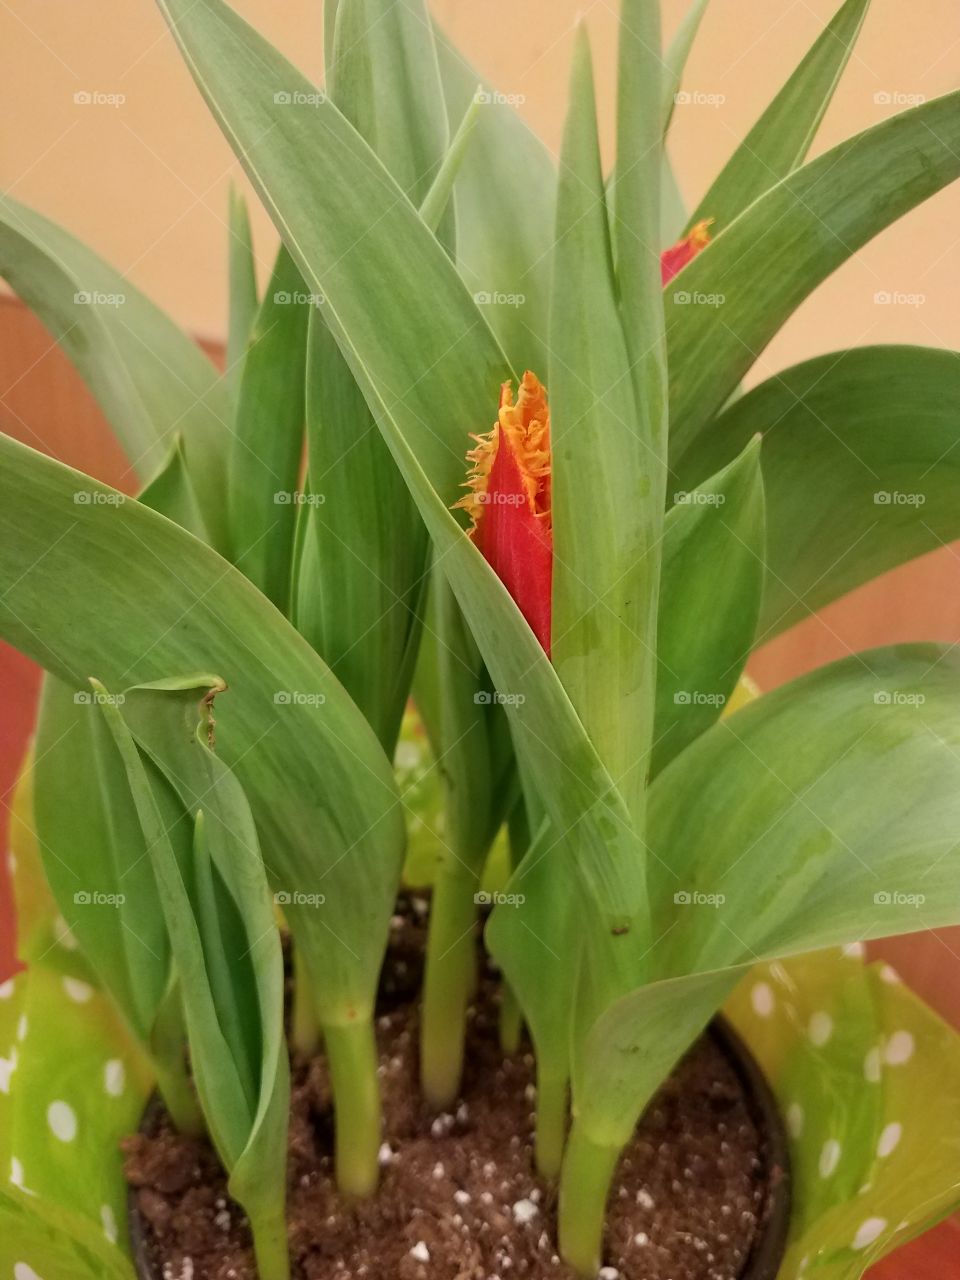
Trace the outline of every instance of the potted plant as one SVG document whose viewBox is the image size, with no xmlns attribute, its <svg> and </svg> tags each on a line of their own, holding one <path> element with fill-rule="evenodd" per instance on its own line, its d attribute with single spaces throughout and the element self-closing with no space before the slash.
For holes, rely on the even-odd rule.
<svg viewBox="0 0 960 1280">
<path fill-rule="evenodd" d="M 223 377 L 153 305 L 63 230 L 7 198 L 0 202 L 0 269 L 77 362 L 126 448 L 141 485 L 136 500 L 3 439 L 0 634 L 48 668 L 28 802 L 50 893 L 29 878 L 36 992 L 54 972 L 75 1004 L 97 1003 L 101 1045 L 122 1035 L 134 1070 L 103 1069 L 108 1098 L 158 1096 L 126 1150 L 139 1274 L 294 1276 L 516 1274 L 850 1275 L 955 1205 L 954 1181 L 932 1160 L 929 1180 L 890 1209 L 889 1158 L 920 1140 L 862 1088 L 911 1063 L 919 1025 L 947 1058 L 953 1037 L 874 971 L 838 977 L 849 961 L 784 958 L 957 921 L 960 669 L 952 649 L 927 644 L 858 654 L 754 700 L 739 681 L 753 646 L 861 582 L 960 533 L 952 489 L 956 355 L 917 348 L 858 349 L 805 363 L 741 396 L 739 382 L 798 302 L 871 236 L 960 174 L 958 95 L 924 103 L 805 163 L 807 150 L 862 24 L 867 0 L 847 0 L 689 218 L 673 199 L 664 143 L 701 2 L 663 58 L 654 0 L 623 0 L 614 170 L 601 167 L 589 43 L 578 33 L 565 138 L 557 170 L 502 96 L 478 83 L 419 0 L 327 3 L 327 84 L 319 90 L 220 0 L 159 0 L 188 67 L 283 237 L 271 279 L 259 293 L 243 201 L 230 207 L 230 343 Z M 0 1206 L 67 1274 L 127 1274 L 116 1211 L 44 1219 L 34 1168 L 10 1147 L 11 1187 Z M 783 1101 L 800 1189 L 785 1246 L 787 1160 L 748 1054 L 706 1031 L 727 1002 Z M 77 1107 L 59 1095 L 9 1132 L 59 1156 L 78 1137 Z M 427 737 L 441 778 L 443 824 L 393 769 Z M 826 1130 L 797 1097 L 834 1071 L 844 1089 Z M 20 1013 L 2 1082 L 23 1081 L 32 1014 Z M 922 1133 L 939 1153 L 955 1142 L 955 1100 Z M 410 858 L 407 830 L 428 822 L 430 855 Z M 137 1130 L 127 1109 L 100 1124 L 102 1134 Z M 43 1274 L 29 1258 L 13 1259 L 16 1280 Z M 420 722 L 399 738 L 412 688 Z"/>
</svg>

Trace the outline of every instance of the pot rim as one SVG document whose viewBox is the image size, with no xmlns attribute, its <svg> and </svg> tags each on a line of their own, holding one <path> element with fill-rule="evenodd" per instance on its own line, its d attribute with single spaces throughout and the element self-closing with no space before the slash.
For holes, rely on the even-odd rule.
<svg viewBox="0 0 960 1280">
<path fill-rule="evenodd" d="M 717 1014 L 708 1026 L 707 1032 L 719 1046 L 739 1076 L 749 1108 L 765 1139 L 767 1159 L 767 1197 L 758 1235 L 738 1280 L 776 1280 L 785 1252 L 792 1210 L 792 1176 L 786 1127 L 771 1086 L 756 1059 L 742 1038 L 722 1014 Z M 138 1280 L 161 1280 L 160 1270 L 155 1266 L 143 1219 L 138 1210 L 136 1190 L 130 1187 L 127 1199 L 127 1220 L 133 1264 Z M 160 1094 L 154 1092 L 148 1100 L 137 1132 L 148 1132 L 163 1110 Z"/>
<path fill-rule="evenodd" d="M 740 1077 L 748 1104 L 765 1139 L 767 1160 L 767 1200 L 759 1232 L 740 1276 L 740 1280 L 776 1280 L 785 1254 L 793 1207 L 793 1183 L 788 1137 L 783 1116 L 768 1079 L 746 1043 L 726 1017 L 719 1013 L 708 1026 L 709 1033 L 722 1049 Z"/>
</svg>

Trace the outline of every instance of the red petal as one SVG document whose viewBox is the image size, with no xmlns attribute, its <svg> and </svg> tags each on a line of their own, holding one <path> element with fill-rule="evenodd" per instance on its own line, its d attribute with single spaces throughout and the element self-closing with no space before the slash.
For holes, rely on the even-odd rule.
<svg viewBox="0 0 960 1280">
<path fill-rule="evenodd" d="M 486 491 L 478 496 L 483 511 L 473 534 L 475 543 L 504 584 L 546 652 L 550 653 L 552 565 L 553 557 L 552 534 L 544 518 L 533 511 L 515 453 L 505 433 L 501 432 Z"/>
<path fill-rule="evenodd" d="M 662 284 L 664 288 L 710 241 L 709 227 L 711 220 L 705 220 L 695 225 L 686 237 L 661 254 L 661 270 Z"/>
</svg>

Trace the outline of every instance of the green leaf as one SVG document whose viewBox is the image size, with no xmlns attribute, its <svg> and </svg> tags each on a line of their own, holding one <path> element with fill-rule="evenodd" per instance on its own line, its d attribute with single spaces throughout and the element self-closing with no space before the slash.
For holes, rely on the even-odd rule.
<svg viewBox="0 0 960 1280">
<path fill-rule="evenodd" d="M 552 515 L 554 538 L 552 660 L 568 695 L 604 763 L 618 782 L 636 822 L 641 819 L 653 720 L 656 667 L 655 643 L 660 531 L 663 518 L 662 461 L 638 416 L 614 273 L 597 130 L 590 49 L 585 29 L 581 27 L 574 56 L 570 109 L 561 158 L 551 320 Z"/>
<path fill-rule="evenodd" d="M 45 681 L 37 731 L 34 814 L 45 873 L 68 930 L 78 941 L 103 987 L 111 994 L 140 1043 L 147 1046 L 169 980 L 170 952 L 165 927 L 155 908 L 156 886 L 137 817 L 128 796 L 122 764 L 107 734 L 90 688 L 49 678 Z"/>
<path fill-rule="evenodd" d="M 930 348 L 892 346 L 854 349 L 822 356 L 787 370 L 757 387 L 723 413 L 684 459 L 679 483 L 696 483 L 739 448 L 757 431 L 763 430 L 762 468 L 768 498 L 768 569 L 760 634 L 766 639 L 888 569 L 960 537 L 960 513 L 956 499 L 960 458 L 956 408 L 960 400 L 960 355 Z"/>
<path fill-rule="evenodd" d="M 470 433 L 494 414 L 498 387 L 509 372 L 498 346 L 444 252 L 369 149 L 329 102 L 310 109 L 309 118 L 274 103 L 275 85 L 314 93 L 289 64 L 218 0 L 163 0 L 162 4 L 200 86 L 275 217 L 308 282 L 328 299 L 325 315 L 421 510 L 447 575 L 499 690 L 514 697 L 507 710 L 559 830 L 576 830 L 577 853 L 586 884 L 612 920 L 620 922 L 638 910 L 644 895 L 636 842 L 623 801 L 590 744 L 545 654 L 501 583 L 447 509 L 458 495 Z M 374 314 L 368 305 L 371 295 L 386 301 Z"/>
<path fill-rule="evenodd" d="M 922 104 L 846 141 L 795 172 L 759 198 L 685 269 L 681 278 L 665 293 L 671 384 L 672 455 L 679 460 L 734 391 L 739 382 L 786 319 L 815 288 L 874 235 L 960 175 L 960 92 Z M 757 262 L 778 265 L 758 278 Z"/>
<path fill-rule="evenodd" d="M 325 665 L 285 620 L 234 568 L 174 524 L 131 500 L 115 502 L 115 492 L 10 440 L 0 438 L 0 522 L 2 526 L 0 635 L 79 688 L 87 672 L 96 671 L 114 687 L 154 680 L 206 660 L 232 683 L 221 714 L 220 747 L 250 798 L 275 887 L 325 893 L 332 927 L 316 908 L 291 904 L 286 915 L 315 972 L 322 1019 L 342 1018 L 344 1009 L 371 1010 L 402 860 L 403 828 L 391 769 L 368 725 Z M 72 494 L 80 490 L 97 495 L 89 504 L 75 505 Z M 339 940 L 344 934 L 354 940 L 348 950 Z"/>
<path fill-rule="evenodd" d="M 243 362 L 259 308 L 256 268 L 251 228 L 247 203 L 238 189 L 231 185 L 229 199 L 229 239 L 228 256 L 229 313 L 226 374 L 232 393 L 236 397 L 242 375 Z"/>
<path fill-rule="evenodd" d="M 307 431 L 312 504 L 305 513 L 298 582 L 297 625 L 333 668 L 376 731 L 388 755 L 393 751 L 412 677 L 420 633 L 420 615 L 426 585 L 429 539 L 396 465 L 368 410 L 354 377 L 320 317 L 311 326 L 308 365 Z M 427 196 L 440 169 L 447 144 L 446 117 L 430 23 L 421 0 L 342 0 L 338 12 L 332 81 L 336 103 L 375 150 L 411 200 L 418 204 Z"/>
<path fill-rule="evenodd" d="M 670 1064 L 706 1022 L 740 969 L 758 959 L 775 958 L 849 941 L 940 927 L 960 921 L 958 825 L 960 814 L 960 659 L 948 649 L 930 645 L 879 650 L 835 663 L 766 695 L 709 730 L 660 775 L 651 789 L 648 836 L 655 921 L 661 940 L 654 954 L 654 974 L 663 984 L 634 992 L 610 1007 L 594 1025 L 574 1080 L 579 1117 L 596 1142 L 622 1142 Z"/>
<path fill-rule="evenodd" d="M 188 470 L 181 436 L 176 435 L 165 465 L 140 493 L 137 499 L 144 505 L 164 515 L 207 544 L 211 541 Z"/>
<path fill-rule="evenodd" d="M 470 142 L 480 118 L 481 102 L 476 97 L 466 109 L 430 187 L 420 205 L 420 216 L 427 226 L 436 233 L 452 200 L 456 183 L 470 149 Z"/>
<path fill-rule="evenodd" d="M 180 981 L 193 1075 L 213 1141 L 230 1177 L 230 1191 L 249 1215 L 262 1280 L 284 1280 L 288 1274 L 286 1228 L 284 1220 L 289 1073 L 283 1019 L 284 972 L 279 933 L 273 913 L 253 818 L 241 787 L 206 743 L 212 731 L 212 698 L 225 687 L 217 677 L 191 677 L 128 690 L 121 705 L 105 697 L 99 705 L 122 760 L 157 883 L 158 897 L 169 934 Z M 191 817 L 183 825 L 194 827 L 195 894 L 192 902 L 187 875 L 172 846 L 158 793 L 161 767 L 169 771 L 166 785 L 175 786 Z M 151 769 L 135 742 L 127 717 L 156 756 Z M 195 731 L 192 740 L 184 731 L 193 720 Z"/>
<path fill-rule="evenodd" d="M 715 220 L 714 231 L 725 229 L 752 202 L 803 163 L 855 45 L 871 0 L 846 0 L 789 79 L 737 149 L 690 219 L 689 226 L 708 218 Z"/>
<path fill-rule="evenodd" d="M 692 0 L 665 55 L 662 71 L 662 127 L 665 135 L 669 128 L 676 103 L 676 99 L 691 50 L 710 0 Z"/>
<path fill-rule="evenodd" d="M 660 0 L 622 0 L 619 31 L 617 98 L 617 152 L 612 197 L 614 254 L 617 266 L 624 327 L 636 391 L 638 431 L 653 459 L 661 460 L 660 475 L 654 477 L 648 499 L 652 505 L 663 496 L 667 439 L 666 359 L 660 259 L 660 188 L 662 157 Z"/>
<path fill-rule="evenodd" d="M 228 505 L 232 559 L 242 571 L 282 612 L 289 612 L 291 567 L 297 506 L 295 500 L 303 449 L 307 332 L 309 313 L 320 301 L 306 296 L 302 278 L 288 251 L 281 245 L 270 281 L 258 312 L 243 365 L 228 463 Z"/>
<path fill-rule="evenodd" d="M 332 91 L 337 105 L 386 165 L 410 201 L 419 208 L 438 172 L 450 138 L 432 27 L 424 0 L 339 0 L 336 21 Z"/>
<path fill-rule="evenodd" d="M 548 149 L 521 119 L 510 97 L 485 82 L 442 31 L 434 28 L 450 120 L 461 119 L 473 101 L 480 107 L 478 121 L 455 188 L 457 216 L 457 257 L 459 269 L 472 294 L 481 300 L 486 319 L 509 357 L 512 368 L 519 373 L 526 369 L 544 372 L 548 363 L 548 320 L 550 300 L 550 268 L 555 218 L 556 171 Z"/>
<path fill-rule="evenodd" d="M 656 774 L 719 717 L 741 674 L 754 641 L 765 579 L 765 507 L 759 436 L 754 438 L 730 465 L 695 490 L 673 494 L 676 505 L 668 512 L 664 527 L 663 571 L 658 617 L 656 711 L 653 770 Z"/>
<path fill-rule="evenodd" d="M 308 479 L 297 585 L 297 627 L 327 661 L 376 732 L 386 752 L 392 754 L 412 678 L 420 632 L 420 615 L 427 574 L 428 537 L 399 471 L 371 416 L 360 389 L 323 321 L 315 317 L 310 327 L 307 396 Z"/>
<path fill-rule="evenodd" d="M 222 550 L 225 544 L 224 480 L 227 425 L 230 418 L 225 386 L 215 368 L 194 343 L 126 279 L 62 228 L 8 197 L 0 199 L 0 273 L 41 320 L 80 372 L 111 424 L 136 476 L 148 481 L 165 462 L 175 432 L 181 433 L 194 488 L 215 543 Z"/>
</svg>

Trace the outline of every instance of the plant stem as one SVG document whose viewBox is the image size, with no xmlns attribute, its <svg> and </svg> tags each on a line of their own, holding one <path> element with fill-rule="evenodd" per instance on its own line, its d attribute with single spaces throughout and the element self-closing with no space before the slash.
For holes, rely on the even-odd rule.
<svg viewBox="0 0 960 1280">
<path fill-rule="evenodd" d="M 186 1069 L 185 1063 L 157 1055 L 151 1058 L 158 1088 L 168 1112 L 178 1132 L 186 1136 L 199 1137 L 205 1134 L 206 1128 L 204 1118 Z M 178 1056 L 182 1057 L 182 1044 L 178 1049 Z"/>
<path fill-rule="evenodd" d="M 499 1021 L 499 1037 L 501 1049 L 504 1054 L 510 1056 L 514 1055 L 519 1051 L 523 1020 L 519 1004 L 513 990 L 507 982 L 503 980 Z"/>
<path fill-rule="evenodd" d="M 463 1064 L 467 1009 L 473 992 L 476 975 L 476 878 L 462 871 L 443 868 L 440 872 L 433 889 L 428 933 L 421 1032 L 421 1090 L 428 1105 L 437 1109 L 447 1108 L 455 1101 L 460 1087 Z"/>
<path fill-rule="evenodd" d="M 321 1029 L 314 1000 L 313 986 L 309 978 L 307 967 L 300 954 L 299 948 L 294 946 L 293 971 L 294 981 L 291 1038 L 294 1048 L 307 1057 L 312 1057 L 317 1053 L 321 1042 Z"/>
<path fill-rule="evenodd" d="M 596 1144 L 585 1133 L 582 1124 L 574 1119 L 563 1163 L 559 1201 L 559 1242 L 562 1258 L 583 1277 L 595 1277 L 601 1263 L 602 1241 L 607 1198 L 621 1148 Z"/>
<path fill-rule="evenodd" d="M 183 1012 L 177 983 L 171 982 L 158 1006 L 147 1049 L 159 1092 L 177 1131 L 185 1136 L 198 1137 L 206 1133 L 206 1124 L 191 1080 L 187 1069 Z"/>
<path fill-rule="evenodd" d="M 284 1204 L 282 1199 L 280 1205 L 270 1211 L 260 1212 L 250 1216 L 250 1221 L 259 1280 L 289 1280 L 290 1271 L 289 1248 Z"/>
<path fill-rule="evenodd" d="M 554 1182 L 560 1175 L 566 1137 L 568 1089 L 566 1075 L 549 1072 L 538 1066 L 535 1148 L 537 1167 L 544 1178 Z"/>
<path fill-rule="evenodd" d="M 364 1199 L 376 1190 L 379 1172 L 378 1157 L 381 1135 L 381 1116 L 377 1050 L 372 1019 L 368 1016 L 356 1022 L 324 1025 L 324 1044 L 330 1072 L 335 1112 L 335 1168 L 338 1187 L 345 1196 Z"/>
</svg>

